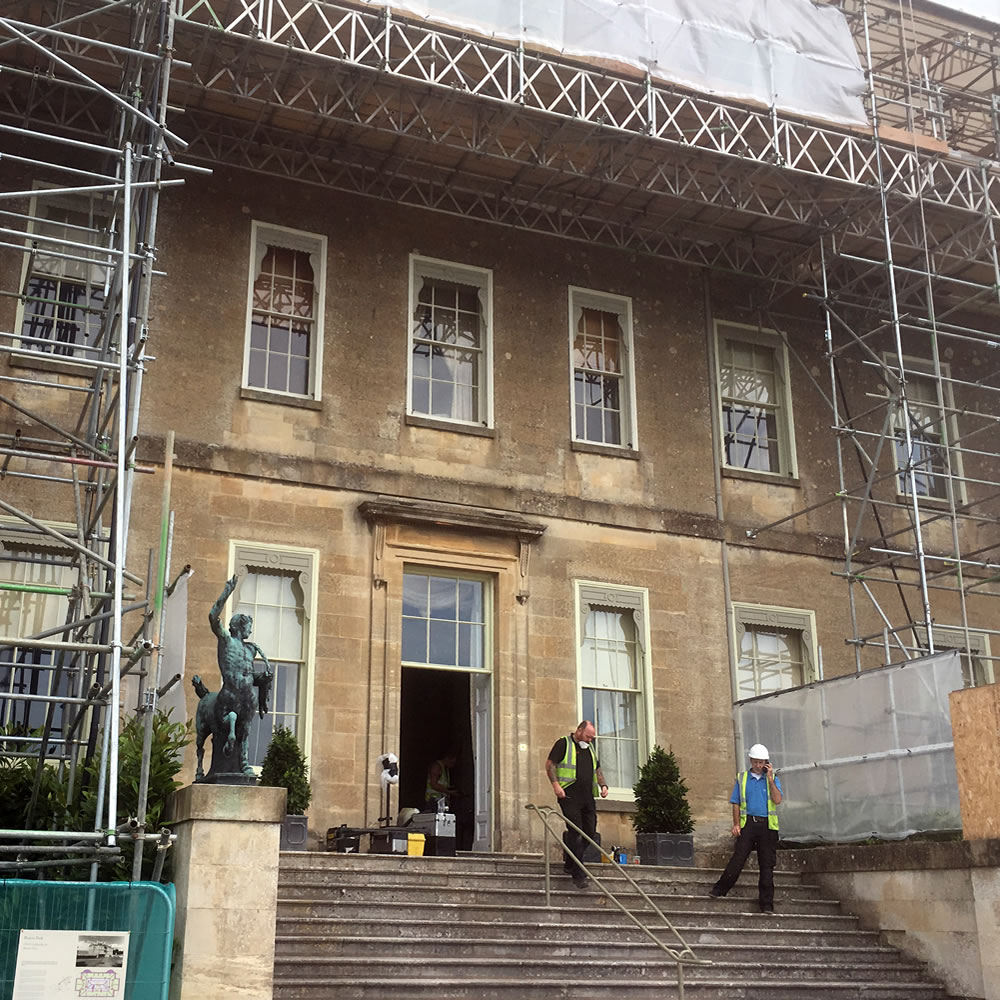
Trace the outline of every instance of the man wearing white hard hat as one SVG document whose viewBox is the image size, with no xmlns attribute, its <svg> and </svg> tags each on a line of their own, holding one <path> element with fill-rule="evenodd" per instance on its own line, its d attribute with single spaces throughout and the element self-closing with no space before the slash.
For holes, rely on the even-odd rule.
<svg viewBox="0 0 1001 1000">
<path fill-rule="evenodd" d="M 737 839 L 734 851 L 723 873 L 708 894 L 716 899 L 725 896 L 736 882 L 751 851 L 756 849 L 759 869 L 758 896 L 759 907 L 762 913 L 774 913 L 774 871 L 778 838 L 778 819 L 776 807 L 782 802 L 782 790 L 771 764 L 767 748 L 758 742 L 749 749 L 750 769 L 738 774 L 730 799 L 733 817 L 732 833 Z"/>
</svg>

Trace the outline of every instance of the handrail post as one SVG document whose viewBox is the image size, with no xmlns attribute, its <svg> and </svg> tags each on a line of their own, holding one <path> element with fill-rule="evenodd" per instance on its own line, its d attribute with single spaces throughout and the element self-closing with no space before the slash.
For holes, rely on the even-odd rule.
<svg viewBox="0 0 1001 1000">
<path fill-rule="evenodd" d="M 545 899 L 547 908 L 551 908 L 551 902 L 550 889 L 551 885 L 550 858 L 549 852 L 550 830 L 548 824 L 544 822 L 544 849 L 545 871 Z"/>
</svg>

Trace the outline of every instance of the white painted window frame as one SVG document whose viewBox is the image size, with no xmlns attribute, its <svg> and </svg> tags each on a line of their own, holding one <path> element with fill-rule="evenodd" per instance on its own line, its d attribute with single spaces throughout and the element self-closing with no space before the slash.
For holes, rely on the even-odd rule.
<svg viewBox="0 0 1001 1000">
<path fill-rule="evenodd" d="M 440 422 L 454 424 L 458 427 L 469 426 L 494 428 L 493 357 L 493 271 L 489 269 L 411 253 L 408 259 L 408 305 L 406 321 L 407 366 L 406 371 L 406 410 L 408 415 Z M 467 421 L 415 412 L 413 406 L 413 336 L 414 318 L 419 290 L 418 279 L 429 277 L 478 287 L 485 321 L 484 342 L 482 349 L 483 370 L 481 377 L 480 412 L 475 420 Z"/>
<path fill-rule="evenodd" d="M 724 468 L 747 472 L 766 477 L 787 478 L 799 478 L 788 348 L 784 339 L 776 331 L 717 318 L 714 322 L 714 359 L 718 413 L 717 417 L 721 463 Z M 779 450 L 782 467 L 779 472 L 746 469 L 728 464 L 726 460 L 726 447 L 723 414 L 723 394 L 721 380 L 720 349 L 721 339 L 736 339 L 770 348 L 774 351 L 777 362 L 777 376 L 782 386 L 782 401 L 779 410 Z"/>
<path fill-rule="evenodd" d="M 631 297 L 570 285 L 568 291 L 569 398 L 571 435 L 572 440 L 582 444 L 631 451 L 638 450 L 638 423 L 635 382 L 633 314 Z M 622 443 L 617 445 L 591 441 L 579 434 L 576 424 L 575 385 L 575 359 L 574 354 L 578 320 L 578 309 L 591 308 L 618 315 L 623 336 L 622 349 L 623 357 L 621 415 L 622 425 L 620 429 Z"/>
<path fill-rule="evenodd" d="M 20 338 L 24 319 L 25 303 L 18 298 L 16 306 L 13 332 L 16 334 L 17 339 L 11 350 L 11 354 L 23 358 L 39 358 L 56 361 L 61 364 L 73 365 L 75 357 L 70 355 L 56 355 L 43 351 L 36 347 L 26 347 L 21 345 Z M 27 226 L 26 247 L 30 248 L 35 232 L 35 221 L 38 217 L 39 194 L 54 188 L 56 185 L 40 182 L 34 182 L 33 189 L 36 193 L 31 198 L 29 204 L 29 214 L 31 218 Z M 91 200 L 91 196 L 76 194 L 52 195 L 50 200 L 58 204 L 76 204 L 82 206 L 82 202 Z M 21 268 L 20 288 L 25 289 L 28 280 L 30 255 L 24 252 Z M 107 274 L 113 269 L 113 260 L 109 258 L 104 284 L 105 298 L 108 292 Z M 109 201 L 107 220 L 110 225 L 112 221 L 112 206 Z M 99 195 L 94 195 L 93 201 L 102 201 Z M 92 268 L 100 266 L 95 264 Z"/>
<path fill-rule="evenodd" d="M 322 395 L 322 380 L 327 254 L 327 236 L 289 228 L 252 219 L 247 288 L 243 368 L 240 384 L 245 388 L 279 398 L 320 400 Z M 272 243 L 294 250 L 306 251 L 310 254 L 314 275 L 315 302 L 315 328 L 312 349 L 309 360 L 309 391 L 305 395 L 249 385 L 250 348 L 253 310 L 253 289 L 258 270 L 264 258 L 269 235 Z"/>
<path fill-rule="evenodd" d="M 961 626 L 936 625 L 932 626 L 932 638 L 937 652 L 954 649 L 966 654 L 972 659 L 979 659 L 986 666 L 987 684 L 995 683 L 997 672 L 991 656 L 990 636 L 988 632 L 972 628 L 965 631 Z M 968 634 L 970 643 L 965 640 Z"/>
<path fill-rule="evenodd" d="M 573 584 L 575 615 L 575 647 L 577 719 L 583 718 L 582 644 L 587 616 L 592 607 L 614 608 L 632 612 L 641 659 L 637 672 L 642 681 L 638 719 L 642 728 L 638 750 L 638 766 L 643 767 L 655 742 L 652 663 L 649 612 L 649 592 L 647 588 L 589 580 L 575 580 Z M 618 801 L 633 801 L 633 787 L 609 786 L 609 797 Z"/>
<path fill-rule="evenodd" d="M 492 674 L 494 670 L 494 617 L 496 582 L 495 574 L 441 564 L 406 561 L 403 566 L 403 574 L 421 574 L 434 575 L 449 579 L 459 579 L 475 581 L 483 585 L 484 631 L 483 668 L 433 664 L 421 661 L 413 661 L 401 659 L 401 667 L 438 670 L 465 673 Z M 403 617 L 401 608 L 401 631 Z"/>
<path fill-rule="evenodd" d="M 966 503 L 967 496 L 964 479 L 962 451 L 951 443 L 959 438 L 959 430 L 952 384 L 948 380 L 951 376 L 951 366 L 947 363 L 940 361 L 942 397 L 945 408 L 945 431 L 949 443 L 948 448 L 956 504 Z M 905 378 L 921 378 L 935 384 L 934 366 L 933 361 L 905 354 L 903 358 Z M 900 469 L 897 463 L 895 447 L 893 453 L 894 471 L 894 487 L 898 498 L 910 499 L 910 492 L 900 488 Z M 947 497 L 932 496 L 921 494 L 917 496 L 918 503 L 943 504 L 948 502 Z M 896 370 L 899 363 L 897 356 L 890 352 L 884 352 L 883 361 L 892 370 Z M 894 436 L 902 427 L 901 412 L 898 408 L 891 417 Z"/>
<path fill-rule="evenodd" d="M 304 678 L 299 681 L 299 716 L 302 724 L 297 739 L 308 762 L 311 754 L 316 664 L 316 642 L 318 599 L 317 581 L 320 562 L 319 549 L 232 538 L 229 543 L 228 564 L 229 575 L 237 574 L 238 578 L 237 587 L 229 602 L 228 609 L 234 607 L 239 601 L 240 584 L 250 568 L 278 569 L 297 573 L 304 597 L 304 609 L 308 622 L 305 640 Z M 272 660 L 272 651 L 262 644 L 265 655 Z M 258 641 L 252 632 L 251 641 Z M 232 610 L 223 613 L 228 618 Z"/>
<path fill-rule="evenodd" d="M 803 657 L 803 686 L 821 679 L 820 653 L 817 641 L 816 615 L 813 610 L 739 602 L 732 602 L 733 637 L 735 654 L 732 683 L 734 693 L 739 692 L 737 672 L 743 634 L 748 625 L 796 631 L 801 632 L 801 645 Z"/>
</svg>

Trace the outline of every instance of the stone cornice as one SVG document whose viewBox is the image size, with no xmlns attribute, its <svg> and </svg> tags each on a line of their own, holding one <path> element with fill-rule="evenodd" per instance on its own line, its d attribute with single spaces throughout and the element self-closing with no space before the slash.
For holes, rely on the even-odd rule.
<svg viewBox="0 0 1001 1000">
<path fill-rule="evenodd" d="M 540 537 L 547 530 L 545 525 L 507 512 L 447 503 L 386 496 L 381 496 L 373 500 L 364 501 L 359 506 L 359 512 L 370 523 L 401 523 L 422 526 L 458 528 L 503 535 L 529 542 Z"/>
</svg>

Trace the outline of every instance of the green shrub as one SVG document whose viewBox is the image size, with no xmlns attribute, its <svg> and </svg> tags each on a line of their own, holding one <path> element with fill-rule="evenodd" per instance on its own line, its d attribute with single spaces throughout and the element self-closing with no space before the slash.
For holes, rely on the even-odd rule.
<svg viewBox="0 0 1001 1000">
<path fill-rule="evenodd" d="M 665 752 L 660 746 L 654 746 L 649 758 L 641 768 L 639 777 L 633 788 L 636 805 L 636 812 L 633 818 L 634 829 L 640 833 L 659 833 L 684 834 L 692 832 L 694 827 L 687 798 L 687 785 L 681 777 L 679 768 L 672 751 Z"/>
<path fill-rule="evenodd" d="M 263 786 L 287 788 L 286 813 L 290 815 L 300 815 L 305 813 L 311 799 L 312 791 L 309 783 L 308 768 L 305 757 L 292 731 L 285 727 L 277 727 L 274 731 L 263 762 L 260 783 Z"/>
</svg>

